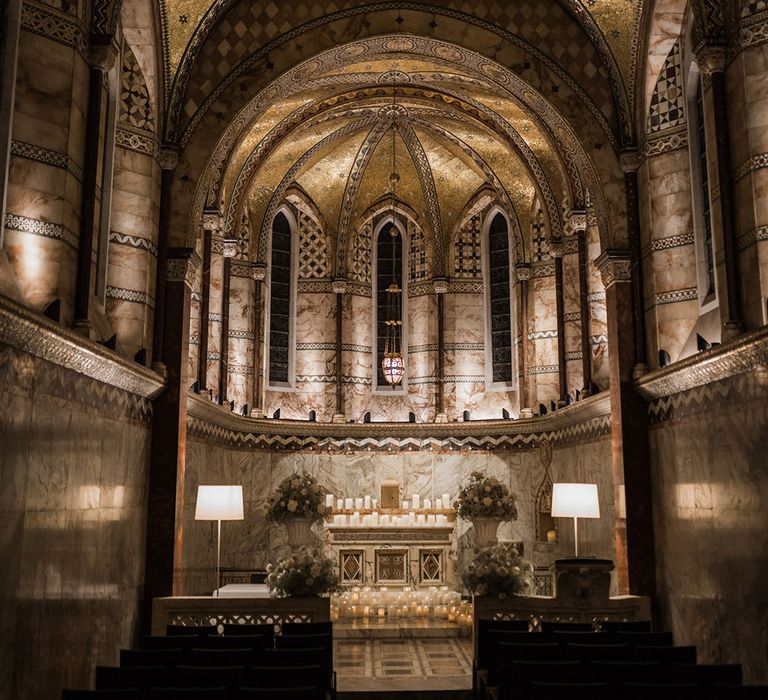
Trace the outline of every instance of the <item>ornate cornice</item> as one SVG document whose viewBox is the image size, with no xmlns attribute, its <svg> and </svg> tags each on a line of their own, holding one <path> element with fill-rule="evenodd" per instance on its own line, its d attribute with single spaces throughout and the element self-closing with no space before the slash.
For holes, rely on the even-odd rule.
<svg viewBox="0 0 768 700">
<path fill-rule="evenodd" d="M 201 263 L 199 255 L 191 249 L 184 248 L 169 250 L 169 257 L 166 267 L 166 280 L 169 282 L 182 282 L 192 289 L 194 287 L 195 275 Z"/>
<path fill-rule="evenodd" d="M 124 360 L 111 351 L 73 331 L 63 327 L 0 295 L 0 342 L 56 365 L 70 370 L 144 398 L 154 398 L 161 393 L 165 383 L 160 377 L 150 370 Z"/>
<path fill-rule="evenodd" d="M 665 368 L 648 373 L 635 382 L 640 394 L 648 400 L 658 399 L 747 372 L 754 371 L 761 367 L 768 366 L 768 325 L 758 330 L 739 337 L 727 343 L 679 361 Z"/>
<path fill-rule="evenodd" d="M 189 434 L 197 438 L 229 446 L 278 450 L 414 450 L 535 449 L 546 439 L 554 445 L 570 444 L 607 437 L 610 433 L 610 397 L 604 392 L 546 416 L 519 420 L 494 420 L 453 423 L 357 423 L 347 424 L 259 419 L 240 416 L 197 395 L 188 396 L 188 420 Z"/>
</svg>

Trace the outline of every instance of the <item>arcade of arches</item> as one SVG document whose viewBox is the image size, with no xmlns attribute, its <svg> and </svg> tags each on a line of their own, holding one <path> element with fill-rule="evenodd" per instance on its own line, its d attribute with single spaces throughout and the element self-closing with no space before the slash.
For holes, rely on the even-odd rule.
<svg viewBox="0 0 768 700">
<path fill-rule="evenodd" d="M 749 0 L 552 0 L 419 2 L 214 0 L 6 0 L 0 36 L 0 387 L 0 592 L 0 683 L 14 697 L 54 697 L 61 686 L 87 686 L 95 664 L 108 663 L 137 637 L 153 596 L 206 593 L 214 547 L 208 529 L 194 524 L 194 494 L 199 483 L 243 483 L 247 519 L 229 526 L 223 565 L 256 570 L 278 556 L 284 535 L 265 521 L 266 502 L 277 482 L 303 468 L 339 497 L 376 492 L 384 479 L 396 478 L 407 493 L 454 494 L 473 469 L 500 477 L 517 496 L 519 519 L 502 527 L 540 568 L 572 550 L 568 528 L 551 544 L 539 524 L 539 507 L 553 480 L 598 483 L 602 518 L 582 526 L 583 547 L 615 561 L 613 591 L 651 596 L 657 620 L 708 661 L 743 661 L 747 680 L 766 683 L 767 595 L 761 581 L 768 555 L 768 2 Z M 381 371 L 390 313 L 395 314 L 405 374 L 392 386 Z"/>
</svg>

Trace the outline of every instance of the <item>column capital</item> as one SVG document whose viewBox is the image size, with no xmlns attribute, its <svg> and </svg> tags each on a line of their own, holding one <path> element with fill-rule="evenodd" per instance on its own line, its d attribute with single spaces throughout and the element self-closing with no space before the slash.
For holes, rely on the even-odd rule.
<svg viewBox="0 0 768 700">
<path fill-rule="evenodd" d="M 171 248 L 168 252 L 168 258 L 166 264 L 166 282 L 180 282 L 185 284 L 191 289 L 193 286 L 196 273 L 200 266 L 201 262 L 200 256 L 191 248 Z"/>
<path fill-rule="evenodd" d="M 629 148 L 620 152 L 619 159 L 622 170 L 625 174 L 636 172 L 640 167 L 642 163 L 642 154 L 637 148 Z"/>
<path fill-rule="evenodd" d="M 162 170 L 174 170 L 177 168 L 179 160 L 179 150 L 177 146 L 173 144 L 163 144 L 160 149 L 159 164 Z"/>
<path fill-rule="evenodd" d="M 625 250 L 609 250 L 604 251 L 594 262 L 600 271 L 603 283 L 606 289 L 619 282 L 630 282 L 632 277 L 632 262 L 630 252 Z"/>
<path fill-rule="evenodd" d="M 221 223 L 222 217 L 220 212 L 216 209 L 206 209 L 203 213 L 202 221 L 203 229 L 218 232 L 221 230 Z"/>
<path fill-rule="evenodd" d="M 253 263 L 253 268 L 252 273 L 254 281 L 265 281 L 266 277 L 267 268 L 265 264 L 260 262 L 256 262 L 258 263 Z"/>
<path fill-rule="evenodd" d="M 332 289 L 335 294 L 345 294 L 348 286 L 348 282 L 346 278 L 337 278 L 332 281 Z"/>
<path fill-rule="evenodd" d="M 435 294 L 445 294 L 448 289 L 448 282 L 447 278 L 441 277 L 433 278 L 433 289 Z"/>
<path fill-rule="evenodd" d="M 696 59 L 701 73 L 710 77 L 713 73 L 724 72 L 726 67 L 726 51 L 724 46 L 702 44 L 695 51 Z"/>
<path fill-rule="evenodd" d="M 113 41 L 106 43 L 91 43 L 88 48 L 88 63 L 92 69 L 101 71 L 106 74 L 114 67 L 119 53 L 117 47 Z"/>
<path fill-rule="evenodd" d="M 564 254 L 564 243 L 562 239 L 554 239 L 549 241 L 549 251 L 550 255 L 554 258 L 561 258 Z"/>
<path fill-rule="evenodd" d="M 236 258 L 238 255 L 239 247 L 239 243 L 238 239 L 230 238 L 224 238 L 223 251 L 224 257 L 229 258 Z"/>
<path fill-rule="evenodd" d="M 516 263 L 514 267 L 515 275 L 516 282 L 529 280 L 531 276 L 531 268 L 529 263 Z"/>
<path fill-rule="evenodd" d="M 584 231 L 587 226 L 587 214 L 585 210 L 569 210 L 564 215 L 564 231 L 565 235 L 573 235 Z"/>
</svg>

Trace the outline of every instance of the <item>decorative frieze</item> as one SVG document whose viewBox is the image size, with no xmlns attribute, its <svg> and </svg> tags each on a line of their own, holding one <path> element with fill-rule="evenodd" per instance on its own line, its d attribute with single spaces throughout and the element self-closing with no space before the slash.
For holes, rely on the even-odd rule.
<svg viewBox="0 0 768 700">
<path fill-rule="evenodd" d="M 456 279 L 449 282 L 447 290 L 447 293 L 458 294 L 483 294 L 484 286 L 482 281 L 477 281 Z"/>
<path fill-rule="evenodd" d="M 78 240 L 77 236 L 63 225 L 29 218 L 11 213 L 6 213 L 4 225 L 6 230 L 10 230 L 32 234 L 61 241 L 74 250 L 78 249 Z"/>
<path fill-rule="evenodd" d="M 698 290 L 694 287 L 662 292 L 655 294 L 646 300 L 645 307 L 646 311 L 656 306 L 668 304 L 698 300 Z"/>
<path fill-rule="evenodd" d="M 228 337 L 232 339 L 251 340 L 255 340 L 255 333 L 251 331 L 234 329 L 229 329 L 228 333 Z"/>
<path fill-rule="evenodd" d="M 750 157 L 750 158 L 735 169 L 734 176 L 734 180 L 737 182 L 750 173 L 768 167 L 768 153 L 762 153 Z"/>
<path fill-rule="evenodd" d="M 737 249 L 740 252 L 745 250 L 756 243 L 758 241 L 768 241 L 768 226 L 762 226 L 751 230 L 740 236 L 736 241 Z"/>
<path fill-rule="evenodd" d="M 555 339 L 559 336 L 556 329 L 552 329 L 550 330 L 541 330 L 528 333 L 527 338 L 530 341 L 534 340 L 551 339 Z"/>
<path fill-rule="evenodd" d="M 82 181 L 83 168 L 73 160 L 68 154 L 55 151 L 21 141 L 13 140 L 11 143 L 11 154 L 18 157 L 52 166 L 58 168 L 66 170 L 72 174 L 78 181 Z"/>
<path fill-rule="evenodd" d="M 144 305 L 154 309 L 154 300 L 145 292 L 110 286 L 106 286 L 106 298 Z"/>
<path fill-rule="evenodd" d="M 667 129 L 648 138 L 643 147 L 643 158 L 651 158 L 688 148 L 688 143 L 687 124 L 678 127 Z"/>
<path fill-rule="evenodd" d="M 554 365 L 549 365 L 533 366 L 529 366 L 527 372 L 529 376 L 533 375 L 546 374 L 558 374 L 559 370 L 559 366 L 556 364 Z"/>
<path fill-rule="evenodd" d="M 651 240 L 643 249 L 642 254 L 643 258 L 647 257 L 653 253 L 659 251 L 671 249 L 688 245 L 693 245 L 695 241 L 693 231 L 689 231 L 684 233 Z"/>
<path fill-rule="evenodd" d="M 84 28 L 77 19 L 63 12 L 58 11 L 46 4 L 32 0 L 25 0 L 22 5 L 21 25 L 22 29 L 73 49 L 77 50 L 84 59 L 88 61 L 88 43 Z"/>
<path fill-rule="evenodd" d="M 607 250 L 600 255 L 594 262 L 600 271 L 603 283 L 606 289 L 619 282 L 630 282 L 632 274 L 632 265 L 629 252 L 618 250 Z"/>
<path fill-rule="evenodd" d="M 166 272 L 166 282 L 182 282 L 187 285 L 190 289 L 194 286 L 195 277 L 201 262 L 199 255 L 190 249 L 183 257 L 171 258 L 167 259 Z"/>
<path fill-rule="evenodd" d="M 158 159 L 160 151 L 160 145 L 158 140 L 154 133 L 124 124 L 118 122 L 115 132 L 115 142 L 118 147 Z"/>
<path fill-rule="evenodd" d="M 110 231 L 109 236 L 109 242 L 115 244 L 143 250 L 148 252 L 152 255 L 156 257 L 158 253 L 158 249 L 155 243 L 148 239 L 114 231 Z"/>
</svg>

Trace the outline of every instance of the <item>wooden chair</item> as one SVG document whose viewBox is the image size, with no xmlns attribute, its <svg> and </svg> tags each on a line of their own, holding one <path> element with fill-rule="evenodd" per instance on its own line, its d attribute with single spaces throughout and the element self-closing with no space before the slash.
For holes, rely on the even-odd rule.
<svg viewBox="0 0 768 700">
<path fill-rule="evenodd" d="M 167 649 L 120 649 L 120 667 L 143 667 L 152 666 L 173 667 L 183 662 L 185 653 L 183 649 L 179 648 L 171 648 Z"/>
</svg>

